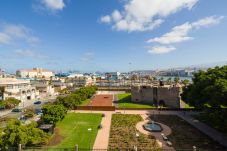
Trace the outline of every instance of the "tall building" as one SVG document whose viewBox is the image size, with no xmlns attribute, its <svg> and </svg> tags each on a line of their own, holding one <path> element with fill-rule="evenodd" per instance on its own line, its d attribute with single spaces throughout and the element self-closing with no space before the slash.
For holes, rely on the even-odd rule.
<svg viewBox="0 0 227 151">
<path fill-rule="evenodd" d="M 23 78 L 49 78 L 54 76 L 54 72 L 52 71 L 40 68 L 34 68 L 30 70 L 20 70 L 16 71 L 17 78 L 18 77 Z"/>
</svg>

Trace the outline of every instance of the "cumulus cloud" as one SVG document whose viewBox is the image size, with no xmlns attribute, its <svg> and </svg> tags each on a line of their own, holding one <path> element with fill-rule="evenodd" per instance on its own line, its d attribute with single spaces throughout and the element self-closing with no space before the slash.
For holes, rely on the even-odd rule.
<svg viewBox="0 0 227 151">
<path fill-rule="evenodd" d="M 127 0 L 122 11 L 116 10 L 115 9 L 111 15 L 102 16 L 100 20 L 104 23 L 112 23 L 112 28 L 119 31 L 126 31 L 130 32 L 137 31 L 143 31 L 152 30 L 157 27 L 164 22 L 164 18 L 179 11 L 183 9 L 186 9 L 191 10 L 194 5 L 199 1 L 197 0 Z"/>
<path fill-rule="evenodd" d="M 54 15 L 58 13 L 56 12 L 62 11 L 66 6 L 66 0 L 36 0 L 32 3 L 32 7 L 35 12 L 42 13 L 44 12 L 50 15 Z"/>
<path fill-rule="evenodd" d="M 100 19 L 101 22 L 106 23 L 110 23 L 111 21 L 111 17 L 107 15 L 106 16 L 102 16 Z"/>
<path fill-rule="evenodd" d="M 155 54 L 165 54 L 173 51 L 177 49 L 176 48 L 172 46 L 156 46 L 152 47 L 149 51 L 148 49 L 148 53 Z"/>
<path fill-rule="evenodd" d="M 195 22 L 189 23 L 188 22 L 178 26 L 176 26 L 169 32 L 165 34 L 160 37 L 156 37 L 148 40 L 147 42 L 149 43 L 156 42 L 162 44 L 169 44 L 178 43 L 186 41 L 191 40 L 194 38 L 189 36 L 188 36 L 191 31 L 202 28 L 203 27 L 208 27 L 214 25 L 219 24 L 224 17 L 222 16 L 211 16 L 199 20 Z"/>
<path fill-rule="evenodd" d="M 65 7 L 65 5 L 64 0 L 41 0 L 41 2 L 46 8 L 54 11 L 61 10 Z"/>
<path fill-rule="evenodd" d="M 33 36 L 32 31 L 32 30 L 28 28 L 23 25 L 10 24 L 6 23 L 2 23 L 0 26 L 0 44 L 9 44 L 16 40 L 24 40 L 29 43 L 35 43 L 39 41 L 39 38 L 35 36 Z"/>
</svg>

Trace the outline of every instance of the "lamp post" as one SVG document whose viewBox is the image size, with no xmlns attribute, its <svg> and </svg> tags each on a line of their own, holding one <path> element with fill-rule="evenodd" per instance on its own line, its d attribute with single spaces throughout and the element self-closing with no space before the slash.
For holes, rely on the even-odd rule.
<svg viewBox="0 0 227 151">
<path fill-rule="evenodd" d="M 91 131 L 92 133 L 92 128 L 88 128 L 89 141 L 89 151 L 91 150 L 91 133 L 92 135 Z"/>
<path fill-rule="evenodd" d="M 138 141 L 139 133 L 137 133 L 135 134 L 136 138 L 136 145 L 134 147 L 135 151 L 139 150 L 138 149 Z"/>
</svg>

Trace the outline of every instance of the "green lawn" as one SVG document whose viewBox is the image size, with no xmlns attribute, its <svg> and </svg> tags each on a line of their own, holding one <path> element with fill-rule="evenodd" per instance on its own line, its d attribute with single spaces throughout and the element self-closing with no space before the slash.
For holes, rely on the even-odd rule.
<svg viewBox="0 0 227 151">
<path fill-rule="evenodd" d="M 193 109 L 195 107 L 188 105 L 190 104 L 185 103 L 185 104 L 184 108 L 189 109 Z"/>
<path fill-rule="evenodd" d="M 119 99 L 118 104 L 118 108 L 155 108 L 157 107 L 147 104 L 140 104 L 131 102 L 131 93 L 125 93 L 123 94 L 119 94 L 118 97 L 118 101 Z"/>
<path fill-rule="evenodd" d="M 83 103 L 79 105 L 81 106 L 87 106 L 90 102 L 91 100 L 90 99 L 86 99 L 86 100 L 82 102 Z"/>
<path fill-rule="evenodd" d="M 79 113 L 70 113 L 66 115 L 66 116 L 62 121 L 57 123 L 56 128 L 60 130 L 59 131 L 60 136 L 57 137 L 62 139 L 59 143 L 52 147 L 57 148 L 69 148 L 74 147 L 77 143 L 80 149 L 81 148 L 89 148 L 90 141 L 91 143 L 91 148 L 93 145 L 97 134 L 99 123 L 100 125 L 101 119 L 102 119 L 101 114 Z M 88 131 L 89 128 L 92 128 L 92 132 L 90 134 Z M 56 136 L 56 135 L 52 137 L 53 141 Z"/>
</svg>

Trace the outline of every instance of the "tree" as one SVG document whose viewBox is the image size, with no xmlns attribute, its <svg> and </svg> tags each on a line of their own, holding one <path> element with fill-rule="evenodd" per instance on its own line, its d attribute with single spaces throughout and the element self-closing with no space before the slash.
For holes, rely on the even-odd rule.
<svg viewBox="0 0 227 151">
<path fill-rule="evenodd" d="M 5 88 L 4 87 L 0 87 L 0 100 L 3 100 L 4 96 Z"/>
<path fill-rule="evenodd" d="M 189 84 L 189 80 L 187 79 L 186 79 L 181 82 L 185 85 L 183 86 L 187 86 Z"/>
<path fill-rule="evenodd" d="M 181 80 L 180 79 L 179 77 L 175 77 L 174 80 L 175 83 L 177 83 Z"/>
<path fill-rule="evenodd" d="M 226 106 L 227 104 L 227 64 L 226 66 L 213 68 L 206 71 L 200 71 L 194 75 L 192 84 L 190 84 L 183 89 L 182 98 L 183 100 L 193 106 L 198 107 L 203 107 L 208 104 L 212 107 L 221 107 L 221 105 Z"/>
<path fill-rule="evenodd" d="M 46 105 L 42 107 L 42 111 L 43 115 L 42 116 L 42 120 L 45 122 L 43 123 L 51 124 L 55 124 L 59 121 L 62 120 L 67 112 L 66 108 L 62 105 L 56 105 L 50 104 L 52 105 Z"/>
<path fill-rule="evenodd" d="M 17 99 L 13 98 L 8 98 L 3 101 L 5 108 L 10 109 L 15 107 L 18 106 L 21 101 Z"/>
<path fill-rule="evenodd" d="M 1 135 L 0 140 L 0 148 L 2 149 L 6 149 L 9 147 L 16 147 L 20 144 L 25 145 L 29 145 L 44 144 L 46 143 L 49 137 L 49 135 L 37 128 L 36 129 L 37 124 L 34 122 L 28 125 L 22 125 L 20 121 L 18 120 L 11 120 L 7 125 L 7 126 L 0 135 Z"/>
</svg>

